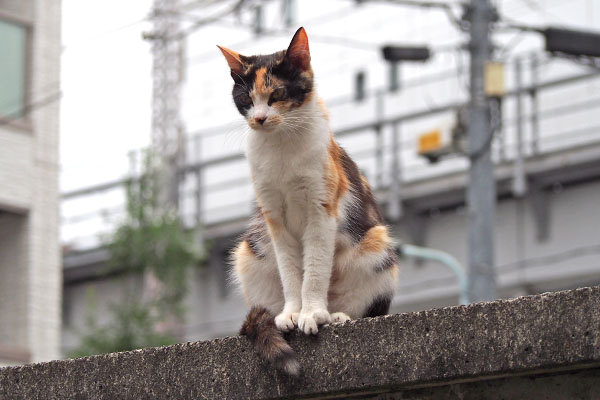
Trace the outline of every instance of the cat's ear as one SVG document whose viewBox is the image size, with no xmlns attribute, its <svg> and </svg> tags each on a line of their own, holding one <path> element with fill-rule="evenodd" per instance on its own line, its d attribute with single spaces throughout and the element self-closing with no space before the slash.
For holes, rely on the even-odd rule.
<svg viewBox="0 0 600 400">
<path fill-rule="evenodd" d="M 294 66 L 298 68 L 303 71 L 309 70 L 310 66 L 310 62 L 311 58 L 310 56 L 308 38 L 304 28 L 300 27 L 296 32 L 286 52 L 285 58 Z"/>
<path fill-rule="evenodd" d="M 217 46 L 225 57 L 232 72 L 234 72 L 239 75 L 243 72 L 244 68 L 244 64 L 242 60 L 242 56 L 238 53 L 234 51 L 218 45 Z"/>
</svg>

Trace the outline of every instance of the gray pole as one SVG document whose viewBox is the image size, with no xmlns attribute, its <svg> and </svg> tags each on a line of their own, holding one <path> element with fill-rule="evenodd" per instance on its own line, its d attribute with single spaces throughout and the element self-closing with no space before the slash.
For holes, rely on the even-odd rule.
<svg viewBox="0 0 600 400">
<path fill-rule="evenodd" d="M 494 264 L 494 230 L 496 191 L 490 149 L 491 126 L 488 100 L 484 91 L 484 66 L 491 56 L 490 29 L 495 14 L 489 0 L 471 0 L 467 16 L 470 21 L 470 97 L 468 138 L 471 161 L 469 176 L 470 182 L 467 192 L 469 227 L 469 263 L 468 270 L 470 286 L 470 301 L 485 301 L 497 298 Z"/>
<path fill-rule="evenodd" d="M 399 121 L 391 125 L 392 127 L 391 148 L 392 146 L 390 193 L 387 208 L 387 216 L 391 222 L 396 223 L 399 221 L 403 214 L 401 191 L 402 178 L 401 161 L 401 126 Z M 397 65 L 395 76 L 396 82 L 393 86 L 395 86 L 395 90 L 399 90 L 401 86 L 400 69 L 400 65 Z"/>
<path fill-rule="evenodd" d="M 515 78 L 516 100 L 516 134 L 515 153 L 513 177 L 512 187 L 513 195 L 518 198 L 522 198 L 525 194 L 527 189 L 526 184 L 526 180 L 524 166 L 524 157 L 523 128 L 523 103 L 522 99 L 523 95 L 522 90 L 523 85 L 522 80 L 522 62 L 520 58 L 515 61 Z"/>
</svg>

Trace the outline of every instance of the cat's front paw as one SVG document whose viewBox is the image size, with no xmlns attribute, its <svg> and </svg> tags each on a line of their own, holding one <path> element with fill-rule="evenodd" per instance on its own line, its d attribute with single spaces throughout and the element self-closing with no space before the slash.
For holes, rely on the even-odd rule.
<svg viewBox="0 0 600 400">
<path fill-rule="evenodd" d="M 331 322 L 331 317 L 328 311 L 323 309 L 324 310 L 317 310 L 309 312 L 301 312 L 298 318 L 298 327 L 306 334 L 317 334 L 318 330 L 318 325 L 326 324 Z"/>
<path fill-rule="evenodd" d="M 337 313 L 332 313 L 331 316 L 332 323 L 342 323 L 351 320 L 351 318 L 346 314 L 342 312 L 335 312 Z"/>
<path fill-rule="evenodd" d="M 275 325 L 279 330 L 284 332 L 288 332 L 292 330 L 297 326 L 298 322 L 298 313 L 287 312 L 285 311 L 275 317 Z"/>
</svg>

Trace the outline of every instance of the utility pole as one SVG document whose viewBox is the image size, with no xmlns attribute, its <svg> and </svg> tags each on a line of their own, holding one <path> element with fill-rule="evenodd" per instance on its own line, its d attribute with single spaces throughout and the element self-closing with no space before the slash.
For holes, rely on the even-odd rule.
<svg viewBox="0 0 600 400">
<path fill-rule="evenodd" d="M 144 35 L 144 38 L 152 42 L 153 65 L 152 133 L 152 145 L 155 155 L 159 157 L 160 169 L 160 205 L 166 209 L 177 210 L 178 204 L 179 181 L 178 168 L 183 162 L 185 148 L 183 128 L 180 118 L 180 96 L 184 67 L 184 40 L 180 36 L 180 21 L 177 13 L 181 6 L 181 0 L 154 0 L 153 9 L 153 31 Z"/>
<path fill-rule="evenodd" d="M 497 15 L 489 0 L 472 0 L 467 8 L 465 18 L 470 22 L 470 95 L 468 137 L 470 158 L 469 185 L 467 191 L 467 198 L 469 225 L 469 260 L 468 271 L 470 286 L 470 302 L 493 300 L 497 298 L 496 282 L 494 266 L 494 232 L 496 193 L 493 164 L 491 158 L 491 135 L 493 134 L 491 125 L 489 101 L 484 90 L 484 72 L 486 63 L 491 59 L 492 47 L 490 39 L 490 28 Z"/>
<path fill-rule="evenodd" d="M 153 0 L 153 31 L 143 35 L 144 39 L 151 41 L 153 58 L 152 129 L 152 149 L 159 162 L 158 203 L 161 211 L 177 212 L 179 203 L 179 167 L 184 163 L 185 145 L 183 127 L 180 117 L 180 96 L 184 67 L 184 40 L 181 36 L 179 15 L 181 0 Z M 151 302 L 160 297 L 166 286 L 149 270 L 144 275 L 144 296 Z M 155 325 L 156 331 L 172 334 L 182 339 L 184 331 L 183 323 L 176 317 L 170 316 L 166 323 Z M 154 305 L 151 312 L 160 313 Z"/>
</svg>

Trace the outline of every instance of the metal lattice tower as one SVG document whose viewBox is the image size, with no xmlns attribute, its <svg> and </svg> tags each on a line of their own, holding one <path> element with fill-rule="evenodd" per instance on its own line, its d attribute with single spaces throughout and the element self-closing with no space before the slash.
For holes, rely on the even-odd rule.
<svg viewBox="0 0 600 400">
<path fill-rule="evenodd" d="M 180 35 L 180 20 L 177 15 L 181 5 L 181 0 L 154 0 L 152 18 L 154 26 L 152 32 L 143 36 L 152 42 L 153 66 L 152 134 L 152 146 L 154 151 L 160 159 L 160 165 L 163 172 L 163 183 L 164 193 L 160 196 L 164 206 L 177 209 L 178 203 L 178 166 L 183 165 L 185 152 L 183 125 L 180 118 L 180 91 L 183 79 L 184 63 L 184 41 Z"/>
</svg>

